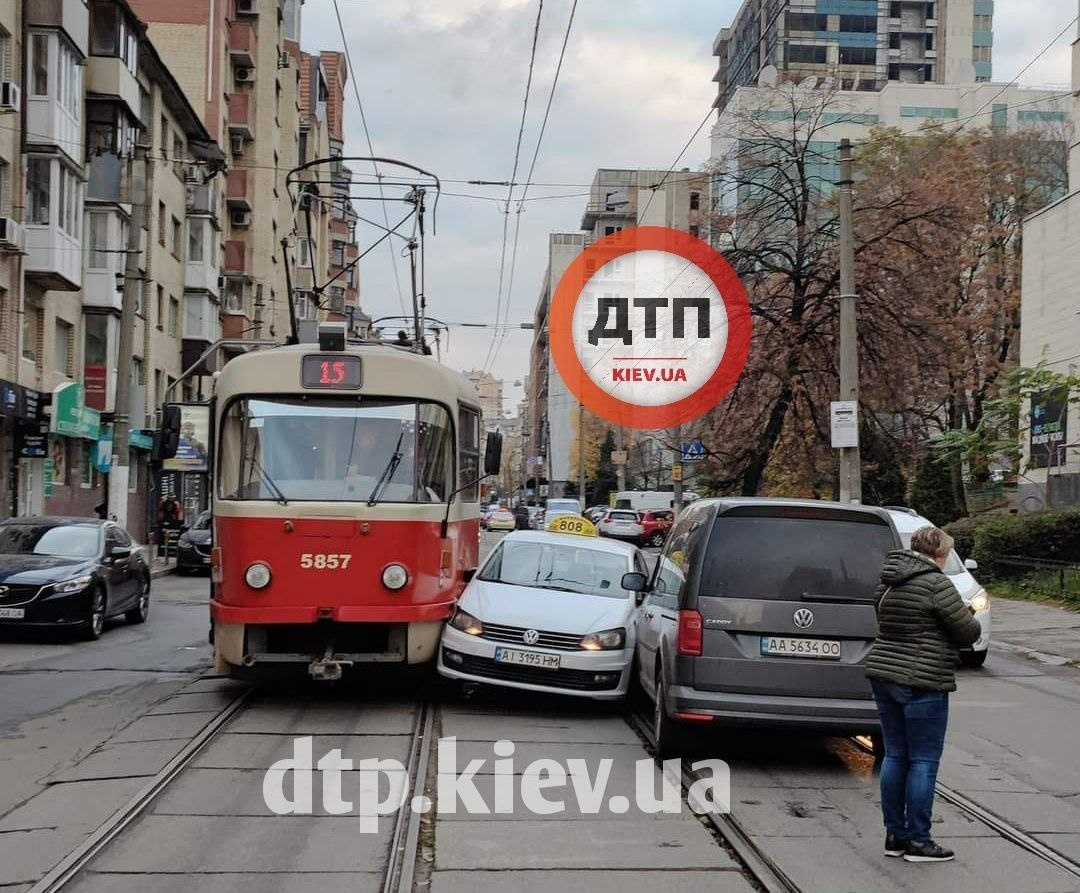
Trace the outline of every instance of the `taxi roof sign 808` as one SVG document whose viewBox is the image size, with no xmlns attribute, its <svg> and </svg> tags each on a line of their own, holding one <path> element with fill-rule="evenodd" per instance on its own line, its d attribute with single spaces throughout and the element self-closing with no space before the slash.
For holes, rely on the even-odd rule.
<svg viewBox="0 0 1080 893">
<path fill-rule="evenodd" d="M 615 424 L 642 429 L 666 428 L 698 418 L 716 405 L 731 390 L 743 370 L 749 351 L 752 325 L 746 292 L 731 265 L 707 243 L 682 231 L 663 227 L 637 227 L 604 237 L 578 255 L 561 278 L 553 297 L 549 326 L 552 356 L 567 387 L 589 410 Z"/>
</svg>

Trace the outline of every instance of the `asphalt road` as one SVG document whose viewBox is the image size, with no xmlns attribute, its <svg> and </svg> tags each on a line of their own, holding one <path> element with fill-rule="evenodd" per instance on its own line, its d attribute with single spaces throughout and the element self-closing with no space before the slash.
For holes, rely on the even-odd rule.
<svg viewBox="0 0 1080 893">
<path fill-rule="evenodd" d="M 241 687 L 208 677 L 206 579 L 169 577 L 154 581 L 151 620 L 141 628 L 115 624 L 95 643 L 0 637 L 0 891 L 24 891 L 167 762 Z M 360 835 L 355 816 L 276 817 L 269 813 L 261 794 L 266 767 L 290 751 L 294 737 L 312 735 L 316 755 L 339 746 L 348 757 L 401 757 L 415 711 L 411 684 L 360 684 L 335 688 L 312 686 L 262 693 L 137 822 L 80 877 L 74 889 L 85 892 L 378 890 L 390 830 Z M 1016 893 L 1080 890 L 1080 880 L 1037 858 L 946 802 L 937 803 L 935 834 L 959 852 L 955 864 L 918 867 L 882 857 L 874 768 L 866 754 L 842 738 L 718 732 L 702 742 L 702 755 L 721 756 L 731 765 L 733 811 L 759 844 L 805 891 L 958 891 Z M 727 853 L 689 814 L 649 816 L 607 808 L 587 817 L 578 809 L 539 818 L 515 802 L 510 812 L 488 816 L 440 815 L 425 826 L 423 883 L 436 893 L 515 890 L 672 891 L 743 892 L 752 889 Z M 1080 860 L 1080 670 L 1027 660 L 996 646 L 984 670 L 963 672 L 954 698 L 942 781 L 1061 852 Z M 500 738 L 516 742 L 515 772 L 534 759 L 614 759 L 609 792 L 633 798 L 634 763 L 649 756 L 619 712 L 584 701 L 527 697 L 488 690 L 469 700 L 444 692 L 436 710 L 436 735 L 457 737 L 464 758 L 485 758 L 476 786 L 486 798 L 494 796 L 493 747 Z M 498 539 L 485 534 L 485 549 Z"/>
</svg>

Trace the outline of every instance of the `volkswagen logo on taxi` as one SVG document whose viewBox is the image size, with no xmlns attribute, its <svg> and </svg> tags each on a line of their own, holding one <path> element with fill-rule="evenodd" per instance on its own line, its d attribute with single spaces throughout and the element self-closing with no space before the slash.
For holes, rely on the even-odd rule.
<svg viewBox="0 0 1080 893">
<path fill-rule="evenodd" d="M 793 616 L 793 620 L 796 626 L 800 629 L 807 629 L 814 623 L 814 614 L 808 609 L 802 608 L 795 611 Z"/>
<path fill-rule="evenodd" d="M 535 645 L 539 639 L 539 632 L 534 629 L 528 629 L 523 633 L 522 638 L 524 643 L 530 645 Z"/>
<path fill-rule="evenodd" d="M 549 324 L 552 357 L 566 386 L 589 410 L 615 424 L 642 429 L 666 428 L 696 419 L 713 407 L 732 389 L 745 365 L 750 346 L 751 320 L 746 292 L 731 266 L 709 244 L 680 230 L 646 225 L 609 235 L 586 248 L 568 267 L 553 295 Z"/>
</svg>

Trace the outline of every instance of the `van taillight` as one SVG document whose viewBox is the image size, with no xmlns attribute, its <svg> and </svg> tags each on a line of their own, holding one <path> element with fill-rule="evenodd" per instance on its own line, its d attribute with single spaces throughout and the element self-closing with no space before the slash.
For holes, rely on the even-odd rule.
<svg viewBox="0 0 1080 893">
<path fill-rule="evenodd" d="M 695 610 L 680 610 L 679 615 L 677 639 L 676 641 L 678 654 L 686 656 L 700 656 L 702 652 L 703 624 L 701 614 Z"/>
</svg>

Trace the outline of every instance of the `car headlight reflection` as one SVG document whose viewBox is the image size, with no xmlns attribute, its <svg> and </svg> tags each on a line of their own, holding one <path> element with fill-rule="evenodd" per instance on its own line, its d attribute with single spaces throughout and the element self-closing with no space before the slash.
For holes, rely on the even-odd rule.
<svg viewBox="0 0 1080 893">
<path fill-rule="evenodd" d="M 468 613 L 460 609 L 455 612 L 450 621 L 450 626 L 473 636 L 481 636 L 483 633 L 483 624 L 479 619 Z"/>
<path fill-rule="evenodd" d="M 626 632 L 624 628 L 616 628 L 599 632 L 588 634 L 582 638 L 580 645 L 581 649 L 594 651 L 605 650 L 619 650 L 625 646 Z"/>
<path fill-rule="evenodd" d="M 93 578 L 89 575 L 85 575 L 58 583 L 53 585 L 51 589 L 54 594 L 64 594 L 78 592 L 89 586 Z"/>
<path fill-rule="evenodd" d="M 985 589 L 980 589 L 972 598 L 969 603 L 972 608 L 976 613 L 988 610 L 990 606 L 990 599 L 988 594 Z"/>
</svg>

